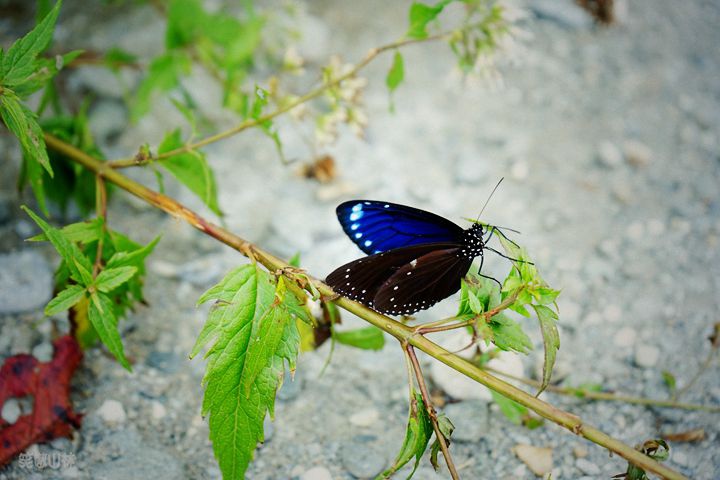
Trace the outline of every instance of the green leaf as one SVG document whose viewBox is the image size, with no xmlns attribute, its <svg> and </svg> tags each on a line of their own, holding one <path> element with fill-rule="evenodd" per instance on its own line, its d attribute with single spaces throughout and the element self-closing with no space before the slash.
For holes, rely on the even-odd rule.
<svg viewBox="0 0 720 480">
<path fill-rule="evenodd" d="M 291 267 L 299 268 L 301 263 L 301 255 L 299 251 L 298 250 L 288 262 L 288 265 L 293 266 Z"/>
<path fill-rule="evenodd" d="M 361 349 L 372 350 L 380 350 L 384 347 L 385 341 L 383 333 L 381 330 L 374 326 L 369 326 L 357 329 L 335 332 L 334 335 L 334 339 L 340 343 Z"/>
<path fill-rule="evenodd" d="M 46 49 L 52 38 L 55 25 L 62 1 L 58 0 L 55 6 L 36 27 L 23 37 L 14 42 L 3 56 L 0 62 L 0 82 L 5 86 L 11 86 L 20 84 L 36 70 L 36 57 Z"/>
<path fill-rule="evenodd" d="M 257 443 L 263 441 L 263 421 L 268 412 L 273 415 L 275 395 L 283 376 L 286 362 L 293 371 L 300 341 L 295 319 L 286 308 L 287 297 L 294 294 L 288 289 L 279 295 L 286 300 L 280 303 L 272 276 L 255 265 L 245 265 L 230 272 L 221 282 L 210 289 L 200 298 L 199 303 L 212 300 L 216 301 L 191 353 L 191 357 L 196 355 L 209 340 L 215 339 L 206 355 L 208 361 L 203 382 L 206 388 L 202 408 L 203 414 L 209 413 L 210 438 L 224 478 L 243 478 Z"/>
<path fill-rule="evenodd" d="M 543 376 L 541 386 L 536 396 L 543 392 L 550 381 L 551 376 L 556 357 L 556 353 L 560 346 L 560 342 L 559 333 L 556 325 L 557 315 L 553 310 L 543 305 L 532 305 L 538 317 L 543 338 L 544 348 L 544 353 Z"/>
<path fill-rule="evenodd" d="M 49 302 L 45 308 L 45 315 L 50 316 L 63 311 L 67 310 L 79 302 L 84 297 L 86 289 L 79 285 L 71 285 L 60 292 Z"/>
<path fill-rule="evenodd" d="M 673 395 L 676 390 L 676 379 L 674 375 L 670 372 L 664 369 L 661 373 L 663 380 L 669 391 Z"/>
<path fill-rule="evenodd" d="M 183 52 L 177 51 L 173 51 L 157 57 L 153 60 L 148 68 L 148 73 L 139 86 L 134 98 L 134 102 L 131 108 L 131 120 L 135 122 L 149 111 L 151 106 L 151 102 L 155 94 L 169 91 L 178 86 L 180 77 L 189 73 L 191 69 L 192 63 L 189 57 Z"/>
<path fill-rule="evenodd" d="M 48 224 L 25 206 L 20 207 L 28 214 L 43 231 L 58 252 L 68 268 L 73 279 L 84 286 L 88 286 L 91 282 L 87 282 L 87 275 L 92 269 L 91 261 L 79 250 L 77 246 L 66 238 L 61 231 L 53 227 Z"/>
<path fill-rule="evenodd" d="M 167 12 L 167 27 L 165 44 L 168 49 L 180 48 L 188 45 L 196 39 L 200 33 L 206 20 L 207 16 L 199 0 L 170 0 Z"/>
<path fill-rule="evenodd" d="M 60 229 L 60 231 L 67 240 L 77 243 L 84 243 L 86 244 L 98 240 L 102 232 L 103 221 L 102 217 L 96 217 L 95 219 L 87 221 L 79 222 L 67 225 Z M 46 235 L 42 233 L 27 239 L 27 241 L 47 241 L 48 239 Z"/>
<path fill-rule="evenodd" d="M 526 407 L 492 390 L 490 390 L 493 399 L 500 409 L 503 414 L 514 424 L 521 425 L 525 416 L 529 413 Z"/>
<path fill-rule="evenodd" d="M 445 439 L 449 444 L 450 438 L 455 428 L 455 427 L 448 417 L 443 412 L 437 416 L 438 425 L 440 432 Z M 431 447 L 431 451 L 430 460 L 432 465 L 436 472 L 439 471 L 438 455 L 441 449 L 440 446 L 440 439 L 436 437 Z"/>
<path fill-rule="evenodd" d="M 11 90 L 6 90 L 0 96 L 0 116 L 7 127 L 19 140 L 24 154 L 26 156 L 42 165 L 52 178 L 53 172 L 50 165 L 42 130 L 37 121 L 35 114 L 22 104 L 17 96 Z"/>
<path fill-rule="evenodd" d="M 217 201 L 217 191 L 214 175 L 207 162 L 203 153 L 195 150 L 185 153 L 177 154 L 160 162 L 161 166 L 167 170 L 180 182 L 193 191 L 217 216 L 222 216 Z M 159 154 L 165 153 L 183 147 L 180 129 L 177 129 L 166 135 L 158 149 Z"/>
<path fill-rule="evenodd" d="M 99 291 L 107 293 L 113 290 L 124 283 L 125 283 L 137 273 L 138 269 L 132 266 L 120 266 L 122 267 L 110 268 L 106 268 L 99 273 L 95 280 L 96 287 Z"/>
<path fill-rule="evenodd" d="M 514 351 L 520 353 L 527 354 L 533 347 L 531 340 L 525 333 L 519 324 L 505 315 L 501 314 L 496 314 L 488 324 L 493 336 L 492 341 L 497 347 L 503 350 Z"/>
<path fill-rule="evenodd" d="M 435 19 L 442 11 L 446 5 L 450 3 L 451 0 L 443 0 L 432 6 L 420 3 L 413 3 L 410 9 L 409 15 L 410 25 L 408 32 L 406 34 L 407 37 L 421 39 L 425 38 L 429 35 L 426 30 L 428 23 Z"/>
<path fill-rule="evenodd" d="M 151 253 L 161 238 L 158 236 L 145 246 L 116 252 L 108 261 L 105 268 L 112 268 L 128 266 L 141 267 L 145 258 Z"/>
<path fill-rule="evenodd" d="M 413 390 L 409 408 L 408 421 L 405 438 L 398 454 L 392 466 L 376 477 L 379 478 L 388 478 L 410 461 L 415 456 L 415 463 L 412 471 L 407 478 L 409 479 L 413 476 L 426 449 L 433 431 L 432 425 L 420 393 Z"/>
<path fill-rule="evenodd" d="M 130 372 L 132 369 L 125 355 L 123 346 L 119 332 L 117 328 L 117 319 L 114 312 L 112 299 L 103 293 L 92 293 L 89 305 L 89 320 L 101 340 L 115 357 L 120 364 Z"/>
<path fill-rule="evenodd" d="M 112 70 L 118 72 L 121 65 L 128 65 L 137 62 L 137 56 L 118 47 L 112 47 L 103 55 L 103 63 Z"/>
<path fill-rule="evenodd" d="M 404 67 L 402 54 L 398 51 L 396 51 L 394 56 L 392 65 L 387 75 L 386 80 L 386 84 L 388 88 L 391 93 L 401 84 L 404 78 Z"/>
</svg>

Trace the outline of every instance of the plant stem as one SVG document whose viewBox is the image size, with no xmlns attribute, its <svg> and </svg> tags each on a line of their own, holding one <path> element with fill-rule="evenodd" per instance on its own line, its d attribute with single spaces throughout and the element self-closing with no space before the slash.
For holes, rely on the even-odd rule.
<svg viewBox="0 0 720 480">
<path fill-rule="evenodd" d="M 581 388 L 563 387 L 549 385 L 546 389 L 547 391 L 563 395 L 573 396 L 579 399 L 610 401 L 667 408 L 675 408 L 689 410 L 696 410 L 714 413 L 720 413 L 720 406 L 703 405 L 695 404 L 682 403 L 671 400 L 661 400 L 639 397 L 619 395 L 607 392 L 599 392 Z M 483 369 L 494 374 L 523 383 L 530 386 L 540 388 L 541 382 L 523 377 L 515 376 L 483 365 Z"/>
<path fill-rule="evenodd" d="M 410 361 L 415 374 L 424 404 L 432 425 L 437 440 L 446 462 L 446 464 L 453 480 L 459 480 L 459 476 L 451 457 L 445 437 L 441 431 L 438 424 L 437 415 L 433 405 L 425 383 L 423 374 L 413 347 L 408 344 L 404 344 L 403 347 Z"/>
<path fill-rule="evenodd" d="M 483 385 L 527 407 L 541 416 L 566 428 L 572 432 L 612 451 L 642 469 L 670 480 L 686 480 L 685 476 L 658 462 L 622 442 L 583 422 L 581 418 L 547 403 L 490 374 L 465 359 L 453 354 L 416 332 L 410 327 L 347 298 L 339 296 L 334 302 L 338 306 L 356 315 L 400 340 L 409 344 Z M 179 219 L 185 221 L 197 229 L 248 256 L 252 256 L 270 271 L 284 270 L 290 267 L 287 263 L 223 228 L 208 221 L 175 200 L 152 190 L 130 179 L 111 167 L 108 163 L 100 161 L 71 145 L 49 134 L 44 134 L 47 146 L 61 153 L 137 197 Z M 307 277 L 323 296 L 332 297 L 338 296 L 330 287 L 308 275 Z"/>
<path fill-rule="evenodd" d="M 414 328 L 415 333 L 422 334 L 433 333 L 461 328 L 474 325 L 482 317 L 486 322 L 499 313 L 507 308 L 515 302 L 520 292 L 521 288 L 516 290 L 509 296 L 494 308 L 486 312 L 477 315 L 470 319 L 448 325 L 443 325 L 459 318 L 457 317 L 452 317 L 437 321 L 419 325 Z"/>
<path fill-rule="evenodd" d="M 96 215 L 102 218 L 102 229 L 101 234 L 98 239 L 97 249 L 95 261 L 93 265 L 92 276 L 96 277 L 99 273 L 101 269 L 104 235 L 106 230 L 107 212 L 107 191 L 105 182 L 100 174 L 96 174 Z"/>
<path fill-rule="evenodd" d="M 152 156 L 148 158 L 136 156 L 119 159 L 107 162 L 113 168 L 123 168 L 143 165 L 153 161 L 166 159 L 176 155 L 193 151 L 237 134 L 245 130 L 264 123 L 297 107 L 321 95 L 327 90 L 354 76 L 377 57 L 384 52 L 417 43 L 433 41 L 449 37 L 456 31 L 452 30 L 426 37 L 421 39 L 415 38 L 401 40 L 371 49 L 359 63 L 355 64 L 353 68 L 343 75 L 321 85 L 315 89 L 275 110 L 256 119 L 245 120 L 234 127 L 219 133 L 212 135 L 193 143 L 189 143 L 176 149 Z M 460 30 L 472 28 L 477 25 L 469 25 L 461 28 Z"/>
</svg>

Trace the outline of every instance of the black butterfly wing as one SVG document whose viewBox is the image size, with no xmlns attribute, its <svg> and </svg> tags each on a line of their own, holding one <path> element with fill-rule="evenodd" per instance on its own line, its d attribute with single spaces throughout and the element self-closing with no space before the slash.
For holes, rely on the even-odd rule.
<svg viewBox="0 0 720 480">
<path fill-rule="evenodd" d="M 382 286 L 398 271 L 415 260 L 423 257 L 437 250 L 443 251 L 449 249 L 458 250 L 460 246 L 454 243 L 442 243 L 440 244 L 424 244 L 394 249 L 390 251 L 364 257 L 341 266 L 327 276 L 326 282 L 337 293 L 374 308 L 374 298 Z"/>
<path fill-rule="evenodd" d="M 402 205 L 379 201 L 357 200 L 352 200 L 339 205 L 336 210 L 337 216 L 345 232 L 356 245 L 364 252 L 370 255 L 408 246 L 432 243 L 459 243 L 463 229 L 447 219 L 426 211 Z"/>
<path fill-rule="evenodd" d="M 383 283 L 377 291 L 373 300 L 374 309 L 381 312 L 394 315 L 411 314 L 428 308 L 458 291 L 461 285 L 461 279 L 466 274 L 472 263 L 472 259 L 462 254 L 462 245 L 449 248 L 436 249 L 406 264 L 400 268 Z"/>
</svg>

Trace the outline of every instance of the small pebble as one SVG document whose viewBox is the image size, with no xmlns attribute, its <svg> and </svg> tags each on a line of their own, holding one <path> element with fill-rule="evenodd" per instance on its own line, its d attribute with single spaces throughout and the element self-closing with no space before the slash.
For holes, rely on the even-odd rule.
<svg viewBox="0 0 720 480">
<path fill-rule="evenodd" d="M 595 464 L 589 461 L 584 458 L 578 458 L 576 462 L 576 467 L 582 472 L 587 475 L 595 477 L 595 476 L 599 475 L 601 471 L 599 467 Z"/>
<path fill-rule="evenodd" d="M 603 314 L 605 321 L 615 323 L 621 320 L 622 316 L 622 310 L 619 305 L 614 304 L 610 304 L 603 310 Z"/>
<path fill-rule="evenodd" d="M 620 166 L 623 162 L 623 157 L 621 152 L 616 145 L 608 141 L 604 141 L 599 145 L 598 150 L 598 157 L 601 163 L 606 166 L 612 168 Z"/>
<path fill-rule="evenodd" d="M 635 362 L 637 366 L 645 368 L 655 367 L 660 357 L 660 351 L 657 347 L 650 345 L 639 345 L 635 351 Z"/>
<path fill-rule="evenodd" d="M 354 425 L 364 427 L 368 427 L 374 424 L 378 421 L 380 416 L 378 411 L 373 408 L 369 408 L 357 412 L 350 416 L 350 422 Z"/>
<path fill-rule="evenodd" d="M 585 458 L 588 454 L 588 449 L 582 446 L 577 446 L 573 448 L 573 455 L 577 458 Z"/>
<path fill-rule="evenodd" d="M 370 478 L 374 477 L 382 471 L 386 466 L 387 461 L 385 453 L 378 446 L 367 442 L 376 439 L 374 437 L 368 438 L 366 442 L 363 436 L 355 438 L 341 447 L 340 453 L 340 457 L 343 467 L 352 475 L 357 478 Z"/>
<path fill-rule="evenodd" d="M 0 416 L 9 424 L 14 424 L 21 415 L 22 414 L 18 400 L 15 398 L 11 398 L 7 399 L 2 407 Z"/>
<path fill-rule="evenodd" d="M 518 161 L 511 166 L 510 172 L 512 177 L 517 180 L 524 180 L 528 177 L 529 173 L 529 167 L 527 162 L 522 161 Z"/>
<path fill-rule="evenodd" d="M 552 448 L 548 448 L 536 447 L 531 445 L 519 444 L 512 448 L 512 452 L 537 476 L 543 476 L 552 470 L 553 454 Z"/>
<path fill-rule="evenodd" d="M 316 466 L 306 471 L 300 475 L 299 480 L 332 480 L 332 476 L 330 472 L 325 468 L 320 466 Z"/>
<path fill-rule="evenodd" d="M 635 342 L 637 336 L 637 332 L 633 329 L 629 327 L 624 327 L 617 331 L 613 339 L 614 345 L 618 347 L 623 348 L 631 347 Z"/>
<path fill-rule="evenodd" d="M 632 222 L 627 228 L 626 233 L 628 238 L 633 241 L 639 241 L 643 239 L 645 235 L 645 230 L 644 225 L 640 222 Z"/>
<path fill-rule="evenodd" d="M 658 219 L 652 219 L 647 222 L 646 227 L 648 234 L 654 236 L 658 236 L 662 234 L 665 230 L 665 223 Z"/>
<path fill-rule="evenodd" d="M 35 358 L 41 362 L 48 362 L 52 360 L 54 350 L 52 344 L 44 342 L 39 344 L 32 349 L 32 354 Z"/>
<path fill-rule="evenodd" d="M 97 412 L 100 417 L 108 424 L 121 424 L 125 422 L 126 418 L 126 414 L 122 404 L 116 400 L 108 399 L 100 407 Z"/>
<path fill-rule="evenodd" d="M 625 158 L 628 163 L 636 167 L 642 167 L 648 165 L 652 159 L 652 151 L 648 146 L 641 142 L 634 140 L 626 140 L 623 145 L 623 153 Z"/>
<path fill-rule="evenodd" d="M 166 416 L 167 412 L 163 404 L 157 401 L 152 401 L 151 411 L 152 417 L 156 420 L 160 420 Z"/>
</svg>

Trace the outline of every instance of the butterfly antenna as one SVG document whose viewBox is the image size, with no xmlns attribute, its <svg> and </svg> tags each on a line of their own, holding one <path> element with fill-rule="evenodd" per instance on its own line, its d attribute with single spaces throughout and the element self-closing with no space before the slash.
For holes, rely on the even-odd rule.
<svg viewBox="0 0 720 480">
<path fill-rule="evenodd" d="M 493 195 L 500 185 L 504 179 L 504 177 L 502 177 L 498 182 L 488 197 L 479 214 L 476 220 L 477 223 Z"/>
</svg>

